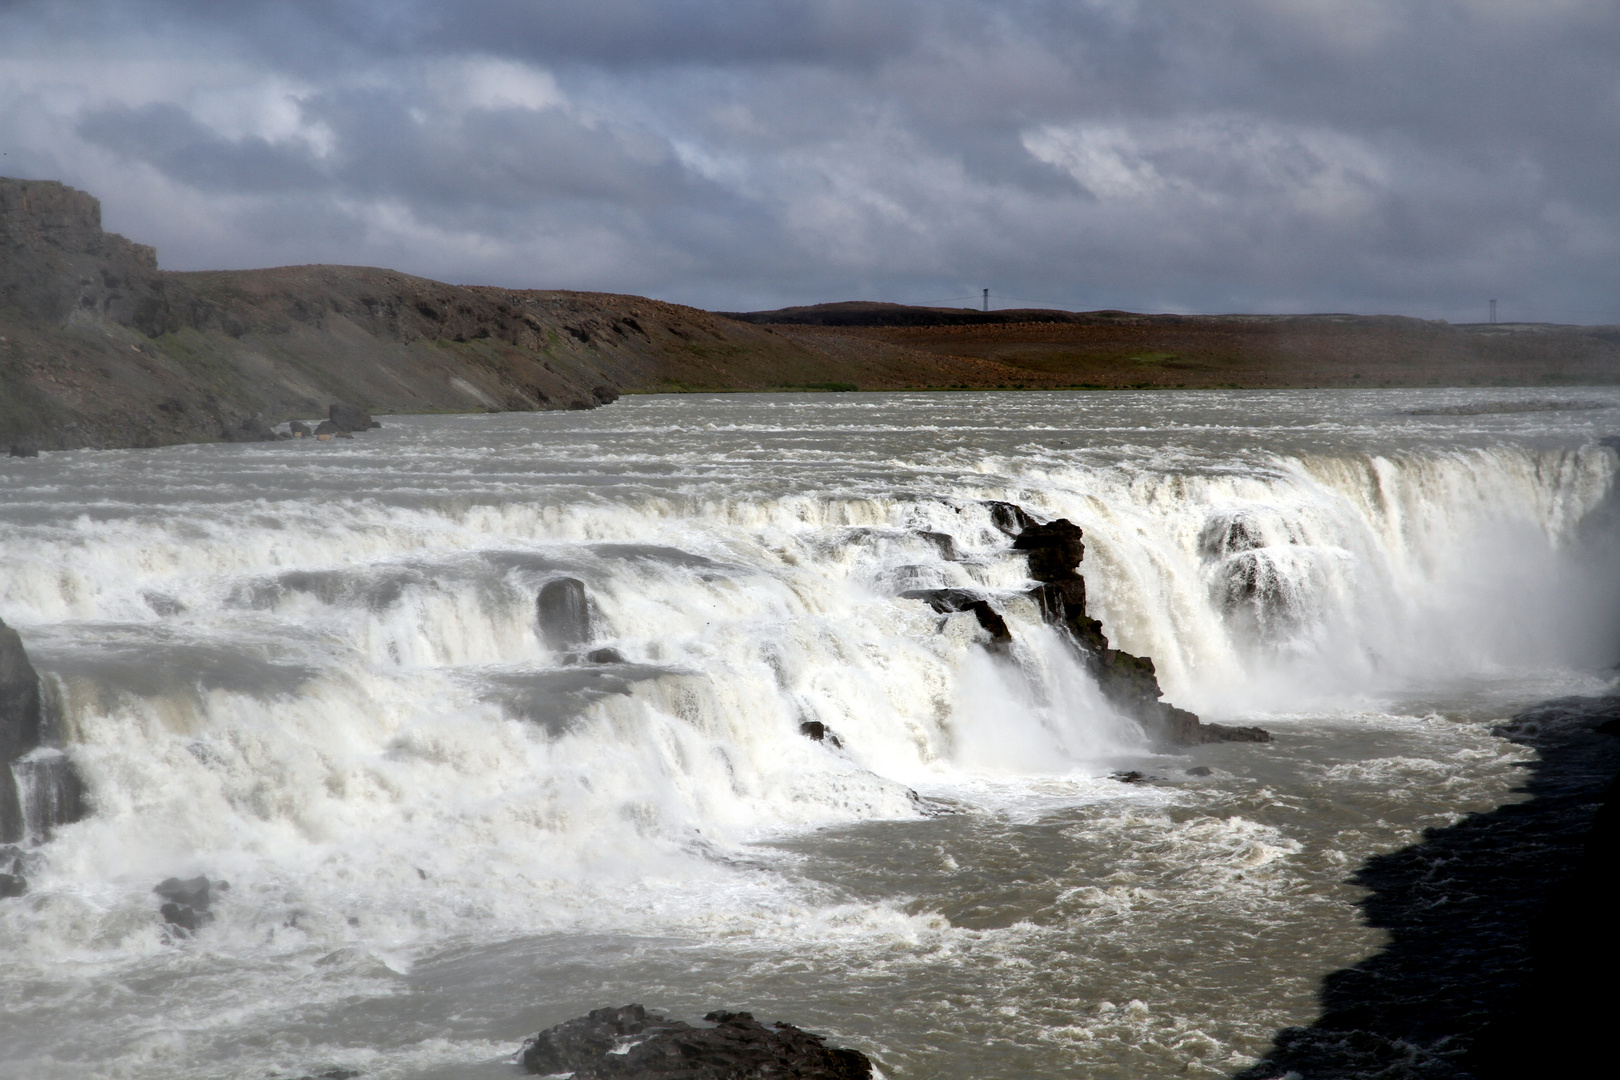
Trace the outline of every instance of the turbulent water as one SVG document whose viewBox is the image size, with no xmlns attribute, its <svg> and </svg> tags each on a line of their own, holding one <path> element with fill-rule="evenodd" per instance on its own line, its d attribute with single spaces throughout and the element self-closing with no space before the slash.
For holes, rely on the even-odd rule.
<svg viewBox="0 0 1620 1080">
<path fill-rule="evenodd" d="M 1378 947 L 1342 880 L 1367 856 L 1511 796 L 1525 751 L 1490 735 L 1491 722 L 1538 698 L 1603 689 L 1620 650 L 1614 541 L 1620 390 L 641 396 L 594 412 L 393 418 L 350 441 L 59 453 L 0 467 L 0 618 L 21 631 L 95 812 L 28 852 L 29 895 L 0 902 L 0 1076 L 294 1077 L 343 1066 L 373 1078 L 505 1077 L 524 1035 L 597 1006 L 639 1002 L 691 1019 L 719 1006 L 785 1018 L 867 1052 L 894 1078 L 1223 1076 L 1255 1059 L 1278 1027 L 1311 1019 L 1318 979 Z M 993 498 L 1083 526 L 1091 610 L 1120 648 L 1154 657 L 1168 699 L 1213 721 L 1267 726 L 1277 741 L 1154 754 L 1136 725 L 1112 712 L 1071 651 L 1024 598 L 1028 570 L 983 503 Z M 163 923 L 155 883 L 198 874 L 229 880 L 209 926 L 186 938 Z M 560 576 L 586 583 L 591 641 L 552 649 L 535 615 L 538 590 Z M 942 616 L 900 592 L 945 585 L 985 591 L 1013 629 L 1010 655 L 989 649 L 973 615 Z M 842 745 L 800 734 L 821 721 Z"/>
</svg>

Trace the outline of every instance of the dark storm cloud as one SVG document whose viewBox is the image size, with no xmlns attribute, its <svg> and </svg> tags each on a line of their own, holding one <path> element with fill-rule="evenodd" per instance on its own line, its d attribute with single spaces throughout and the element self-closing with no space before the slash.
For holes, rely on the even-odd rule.
<svg viewBox="0 0 1620 1080">
<path fill-rule="evenodd" d="M 856 297 L 930 301 L 977 290 L 1053 304 L 1217 310 L 1349 309 L 1477 318 L 1491 295 L 1514 317 L 1620 322 L 1620 197 L 1612 168 L 1620 147 L 1620 12 L 1611 2 L 1483 0 L 1004 0 L 770 0 L 494 0 L 482 3 L 299 2 L 235 5 L 177 0 L 89 8 L 0 3 L 0 128 L 8 158 L 102 194 L 110 221 L 159 245 L 167 264 L 193 266 L 325 260 L 382 262 L 455 279 L 643 291 L 722 308 Z"/>
</svg>

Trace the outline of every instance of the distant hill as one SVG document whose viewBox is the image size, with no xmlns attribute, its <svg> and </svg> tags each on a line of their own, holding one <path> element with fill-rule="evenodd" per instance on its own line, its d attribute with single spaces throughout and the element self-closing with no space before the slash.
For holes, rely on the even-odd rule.
<svg viewBox="0 0 1620 1080">
<path fill-rule="evenodd" d="M 451 285 L 378 268 L 330 266 L 180 273 L 159 271 L 155 250 L 102 230 L 98 200 L 58 182 L 0 179 L 0 449 L 19 440 L 46 448 L 147 446 L 225 438 L 264 422 L 319 417 L 335 402 L 350 402 L 376 413 L 594 408 L 628 392 L 775 390 L 1233 386 L 1558 385 L 1620 382 L 1620 329 L 1611 327 L 1455 326 L 1394 317 L 1141 315 L 1127 312 L 993 311 L 854 302 L 745 313 L 712 313 L 637 296 Z"/>
<path fill-rule="evenodd" d="M 1113 310 L 1074 312 L 1040 309 L 989 311 L 861 302 L 846 302 L 726 315 L 732 319 L 770 328 L 804 346 L 856 355 L 869 349 L 983 362 L 982 380 L 963 385 L 999 388 L 1135 388 L 1481 386 L 1558 386 L 1620 383 L 1620 327 L 1537 324 L 1457 325 L 1398 316 L 1314 315 L 1211 315 L 1142 314 Z"/>
</svg>

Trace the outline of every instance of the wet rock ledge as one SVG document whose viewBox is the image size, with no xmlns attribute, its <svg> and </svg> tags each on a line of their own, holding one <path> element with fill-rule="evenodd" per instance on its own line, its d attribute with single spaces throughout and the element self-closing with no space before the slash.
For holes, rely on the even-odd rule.
<svg viewBox="0 0 1620 1080">
<path fill-rule="evenodd" d="M 1066 518 L 1039 525 L 1021 508 L 1001 503 L 995 516 L 999 526 L 1003 520 L 1020 525 L 1012 546 L 1027 553 L 1030 576 L 1041 583 L 1029 592 L 1048 623 L 1064 628 L 1106 696 L 1121 710 L 1139 720 L 1159 741 L 1180 747 L 1213 742 L 1270 742 L 1271 734 L 1257 727 L 1239 727 L 1202 723 L 1197 715 L 1163 701 L 1152 657 L 1133 655 L 1111 647 L 1099 621 L 1086 615 L 1086 584 L 1077 569 L 1084 556 L 1083 531 Z"/>
<path fill-rule="evenodd" d="M 871 1061 L 858 1051 L 827 1047 L 822 1037 L 780 1021 L 766 1027 L 747 1012 L 714 1011 L 704 1017 L 711 1027 L 700 1027 L 647 1012 L 640 1004 L 602 1009 L 544 1030 L 525 1043 L 519 1057 L 527 1073 L 545 1075 L 572 1074 L 575 1080 L 781 1080 L 868 1080 L 873 1075 Z"/>
<path fill-rule="evenodd" d="M 35 844 L 48 839 L 54 827 L 80 820 L 85 810 L 81 783 L 68 758 L 59 750 L 56 728 L 45 708 L 39 677 L 28 658 L 19 634 L 0 620 L 0 845 Z M 8 882 L 0 882 L 0 892 L 27 888 L 15 866 Z"/>
</svg>

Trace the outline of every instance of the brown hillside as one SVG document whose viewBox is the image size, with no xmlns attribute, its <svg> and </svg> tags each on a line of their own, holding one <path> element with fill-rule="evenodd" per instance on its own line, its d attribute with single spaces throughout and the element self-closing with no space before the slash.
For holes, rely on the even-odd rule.
<svg viewBox="0 0 1620 1080">
<path fill-rule="evenodd" d="M 1281 316 L 1170 316 L 1107 312 L 1041 312 L 1039 320 L 997 321 L 996 316 L 1035 314 L 952 312 L 949 321 L 926 322 L 930 309 L 881 310 L 876 306 L 826 305 L 834 310 L 821 320 L 809 308 L 749 315 L 799 343 L 855 355 L 865 348 L 983 361 L 982 377 L 965 385 L 1040 388 L 1507 386 L 1610 384 L 1620 382 L 1620 328 L 1521 324 L 1459 326 L 1401 317 L 1333 315 Z M 777 314 L 791 314 L 795 322 L 769 323 Z"/>
</svg>

